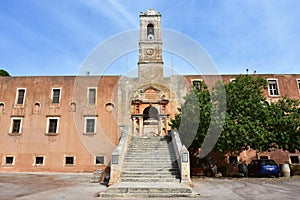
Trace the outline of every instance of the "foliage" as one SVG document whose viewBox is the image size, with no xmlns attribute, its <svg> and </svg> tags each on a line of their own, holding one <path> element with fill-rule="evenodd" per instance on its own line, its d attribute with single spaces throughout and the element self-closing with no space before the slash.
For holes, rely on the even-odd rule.
<svg viewBox="0 0 300 200">
<path fill-rule="evenodd" d="M 255 149 L 264 150 L 268 148 L 268 141 L 266 137 L 268 131 L 265 125 L 266 114 L 267 114 L 266 100 L 263 94 L 262 89 L 266 87 L 267 81 L 259 77 L 245 75 L 243 76 L 238 76 L 235 81 L 225 85 L 227 105 L 227 111 L 222 133 L 216 146 L 216 149 L 220 151 L 229 150 L 237 151 L 241 149 L 250 146 Z"/>
<path fill-rule="evenodd" d="M 263 151 L 278 148 L 291 151 L 300 148 L 300 100 L 284 97 L 276 102 L 270 104 L 267 102 L 263 92 L 267 85 L 267 81 L 263 78 L 246 75 L 239 75 L 235 81 L 224 85 L 226 93 L 226 99 L 220 88 L 220 83 L 213 87 L 210 92 L 205 84 L 201 89 L 193 88 L 191 94 L 187 95 L 184 103 L 175 118 L 171 120 L 172 128 L 177 128 L 185 145 L 191 148 L 203 148 L 203 142 L 205 137 L 210 137 L 212 127 L 216 129 L 222 127 L 222 132 L 214 148 L 219 151 L 238 151 L 250 147 L 259 151 Z M 189 133 L 198 123 L 198 128 L 192 141 L 190 141 L 193 134 Z M 226 117 L 224 114 L 222 107 L 226 107 Z M 224 124 L 220 123 L 225 116 Z M 196 97 L 198 102 L 194 103 Z M 187 118 L 190 120 L 182 120 Z"/>
<path fill-rule="evenodd" d="M 292 152 L 294 152 L 297 148 L 299 151 L 300 145 L 300 129 L 299 131 L 300 123 L 300 99 L 292 99 L 287 97 L 283 97 L 283 98 L 279 100 L 275 103 L 271 103 L 269 107 L 269 115 L 267 123 L 269 128 L 270 133 L 274 136 L 270 142 L 272 143 L 274 148 L 278 148 Z"/>
<path fill-rule="evenodd" d="M 171 128 L 179 130 L 182 142 L 187 146 L 194 147 L 201 146 L 201 145 L 206 134 L 210 123 L 210 111 L 212 106 L 210 102 L 210 94 L 207 86 L 203 85 L 201 89 L 194 87 L 191 93 L 185 97 L 185 102 L 179 110 L 178 108 L 179 114 L 175 115 L 175 119 L 171 119 Z M 192 133 L 191 130 L 196 130 L 196 133 Z"/>
<path fill-rule="evenodd" d="M 10 76 L 10 75 L 6 70 L 2 69 L 0 69 L 0 76 Z"/>
</svg>

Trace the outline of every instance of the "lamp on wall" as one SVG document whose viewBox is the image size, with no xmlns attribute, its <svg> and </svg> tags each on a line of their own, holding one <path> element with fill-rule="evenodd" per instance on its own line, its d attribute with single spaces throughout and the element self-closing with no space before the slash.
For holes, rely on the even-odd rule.
<svg viewBox="0 0 300 200">
<path fill-rule="evenodd" d="M 112 159 L 111 163 L 114 164 L 118 164 L 119 155 L 112 155 Z"/>
<path fill-rule="evenodd" d="M 188 153 L 182 153 L 182 162 L 183 162 L 187 163 L 189 158 L 188 159 L 189 155 Z"/>
</svg>

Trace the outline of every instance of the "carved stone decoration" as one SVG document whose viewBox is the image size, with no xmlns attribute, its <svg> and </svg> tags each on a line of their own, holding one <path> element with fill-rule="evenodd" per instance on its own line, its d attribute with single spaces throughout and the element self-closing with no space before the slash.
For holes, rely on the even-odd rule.
<svg viewBox="0 0 300 200">
<path fill-rule="evenodd" d="M 168 98 L 166 94 L 162 91 L 153 86 L 149 86 L 145 88 L 140 90 L 136 90 L 133 95 L 133 100 L 132 104 L 142 104 L 143 102 L 150 103 L 155 103 L 162 104 L 160 103 L 167 104 L 168 102 Z"/>
</svg>

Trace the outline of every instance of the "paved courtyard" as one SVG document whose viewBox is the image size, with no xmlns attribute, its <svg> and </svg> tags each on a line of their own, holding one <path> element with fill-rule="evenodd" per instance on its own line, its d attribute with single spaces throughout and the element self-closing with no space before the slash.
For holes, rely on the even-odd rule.
<svg viewBox="0 0 300 200">
<path fill-rule="evenodd" d="M 92 176 L 90 173 L 69 174 L 65 173 L 0 173 L 0 199 L 3 200 L 13 200 L 11 199 L 25 200 L 68 199 L 99 199 L 97 193 L 106 189 L 106 186 L 96 183 L 91 183 L 89 182 Z M 284 178 L 222 178 L 218 179 L 204 178 L 194 178 L 193 181 L 194 185 L 193 189 L 195 192 L 200 194 L 196 199 L 253 199 L 257 200 L 274 199 L 300 199 L 300 177 Z M 189 199 L 187 198 L 177 198 L 180 199 Z"/>
</svg>

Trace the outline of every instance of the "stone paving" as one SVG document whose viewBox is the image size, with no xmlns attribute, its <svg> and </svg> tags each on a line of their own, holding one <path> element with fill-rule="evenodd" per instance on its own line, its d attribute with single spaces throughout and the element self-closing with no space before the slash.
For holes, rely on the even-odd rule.
<svg viewBox="0 0 300 200">
<path fill-rule="evenodd" d="M 91 173 L 15 173 L 0 173 L 0 200 L 10 200 L 14 199 L 21 200 L 46 200 L 72 199 L 93 200 L 104 199 L 97 197 L 98 192 L 106 190 L 106 186 L 96 183 L 91 183 L 89 182 L 92 176 Z M 194 185 L 193 189 L 195 193 L 199 193 L 201 195 L 194 198 L 171 198 L 176 200 L 201 199 L 253 199 L 257 200 L 274 199 L 299 199 L 300 195 L 300 176 L 288 178 L 222 178 L 218 179 L 206 178 L 194 178 L 193 181 Z M 153 200 L 161 200 L 162 198 L 150 198 Z M 166 200 L 170 200 L 170 198 L 164 198 Z M 125 198 L 117 198 L 120 199 L 125 200 Z"/>
</svg>

